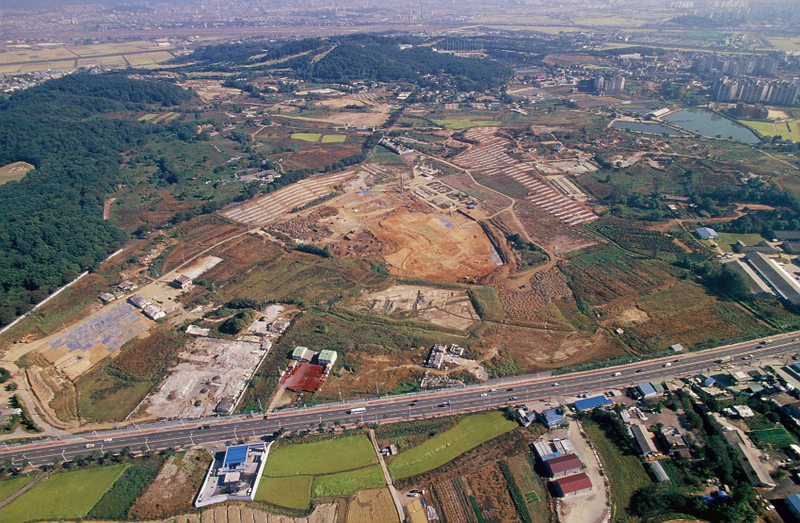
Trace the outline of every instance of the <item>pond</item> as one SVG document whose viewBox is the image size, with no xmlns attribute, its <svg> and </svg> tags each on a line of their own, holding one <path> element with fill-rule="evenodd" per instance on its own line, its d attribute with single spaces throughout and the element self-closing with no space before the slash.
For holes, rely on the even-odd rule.
<svg viewBox="0 0 800 523">
<path fill-rule="evenodd" d="M 622 121 L 618 120 L 613 122 L 611 126 L 612 128 L 656 134 L 666 134 L 672 136 L 681 136 L 685 134 L 680 131 L 673 129 L 662 124 L 657 123 Z"/>
<path fill-rule="evenodd" d="M 758 136 L 745 127 L 735 122 L 706 109 L 698 108 L 687 108 L 666 116 L 664 120 L 688 130 L 707 136 L 733 140 L 752 145 L 760 142 Z"/>
</svg>

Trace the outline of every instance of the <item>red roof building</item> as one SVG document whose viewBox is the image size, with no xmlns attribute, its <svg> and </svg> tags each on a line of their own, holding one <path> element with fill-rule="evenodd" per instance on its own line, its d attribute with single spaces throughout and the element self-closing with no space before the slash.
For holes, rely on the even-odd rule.
<svg viewBox="0 0 800 523">
<path fill-rule="evenodd" d="M 546 463 L 550 476 L 555 477 L 563 476 L 582 471 L 582 464 L 579 458 L 574 453 L 570 453 L 562 456 L 550 459 Z"/>
<path fill-rule="evenodd" d="M 555 489 L 558 496 L 563 497 L 577 494 L 583 492 L 588 491 L 592 489 L 592 484 L 590 479 L 586 473 L 581 472 L 581 473 L 558 479 L 554 483 Z"/>
<path fill-rule="evenodd" d="M 296 392 L 315 392 L 320 386 L 325 378 L 324 372 L 326 367 L 305 363 L 299 363 L 288 371 L 280 380 L 281 384 L 285 387 Z"/>
</svg>

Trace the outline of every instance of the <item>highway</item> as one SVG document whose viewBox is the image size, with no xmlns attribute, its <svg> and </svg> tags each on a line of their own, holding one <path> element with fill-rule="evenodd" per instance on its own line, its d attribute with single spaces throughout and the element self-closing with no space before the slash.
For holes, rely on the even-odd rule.
<svg viewBox="0 0 800 523">
<path fill-rule="evenodd" d="M 717 360 L 729 357 L 737 364 L 754 364 L 761 358 L 778 358 L 785 362 L 800 350 L 799 332 L 769 337 L 770 343 L 762 345 L 760 339 L 709 350 L 644 361 L 631 364 L 557 376 L 526 375 L 457 388 L 315 406 L 254 416 L 238 416 L 162 422 L 95 433 L 77 435 L 59 440 L 41 440 L 23 445 L 12 446 L 0 445 L 0 462 L 5 463 L 10 459 L 17 467 L 25 460 L 32 466 L 53 464 L 54 459 L 67 460 L 96 451 L 102 454 L 117 452 L 126 447 L 133 451 L 232 441 L 240 438 L 269 436 L 280 429 L 291 430 L 316 429 L 322 424 L 329 428 L 335 423 L 348 426 L 360 423 L 387 423 L 427 417 L 485 410 L 528 401 L 553 399 L 555 405 L 560 397 L 619 389 L 645 381 L 657 381 L 694 374 L 721 367 Z M 365 411 L 351 415 L 350 410 L 363 407 Z"/>
</svg>

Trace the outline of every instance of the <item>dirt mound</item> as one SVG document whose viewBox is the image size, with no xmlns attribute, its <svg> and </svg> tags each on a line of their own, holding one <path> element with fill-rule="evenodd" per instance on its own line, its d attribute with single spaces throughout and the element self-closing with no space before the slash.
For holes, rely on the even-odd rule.
<svg viewBox="0 0 800 523">
<path fill-rule="evenodd" d="M 532 320 L 536 318 L 536 311 L 557 299 L 571 297 L 572 293 L 567 283 L 566 278 L 556 267 L 534 274 L 526 290 L 510 290 L 501 286 L 497 289 L 505 313 L 508 317 Z"/>
</svg>

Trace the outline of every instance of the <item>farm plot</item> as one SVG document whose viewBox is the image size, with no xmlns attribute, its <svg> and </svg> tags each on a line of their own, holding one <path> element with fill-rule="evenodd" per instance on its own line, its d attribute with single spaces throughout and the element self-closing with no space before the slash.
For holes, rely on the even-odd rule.
<svg viewBox="0 0 800 523">
<path fill-rule="evenodd" d="M 550 512 L 548 502 L 548 495 L 546 487 L 534 470 L 533 465 L 533 456 L 529 453 L 524 453 L 513 457 L 508 460 L 508 465 L 525 499 L 530 514 L 535 523 L 546 523 L 550 521 Z"/>
<path fill-rule="evenodd" d="M 311 476 L 293 476 L 280 478 L 266 477 L 262 477 L 256 493 L 255 500 L 266 502 L 273 505 L 299 510 L 306 510 L 310 505 L 312 478 Z"/>
<path fill-rule="evenodd" d="M 468 523 L 473 523 L 475 520 L 475 514 L 471 507 L 463 486 L 459 478 L 455 478 L 442 481 L 434 485 L 432 489 L 432 493 L 439 502 L 439 504 L 444 514 L 446 521 L 454 521 Z"/>
<path fill-rule="evenodd" d="M 388 466 L 393 478 L 400 479 L 417 475 L 439 467 L 480 444 L 512 430 L 516 427 L 516 423 L 506 418 L 503 413 L 497 411 L 467 417 L 452 429 L 438 435 L 415 447 L 396 456 Z"/>
<path fill-rule="evenodd" d="M 383 487 L 385 484 L 385 480 L 382 470 L 378 464 L 373 465 L 354 470 L 325 475 L 315 476 L 312 489 L 312 497 L 316 498 L 323 497 L 348 496 L 362 490 Z"/>
<path fill-rule="evenodd" d="M 490 120 L 482 120 L 470 117 L 462 117 L 454 116 L 442 119 L 435 119 L 433 120 L 436 124 L 446 128 L 459 130 L 477 126 L 499 126 L 501 122 Z"/>
<path fill-rule="evenodd" d="M 345 523 L 372 523 L 376 522 L 389 523 L 398 523 L 398 517 L 390 492 L 385 488 L 380 489 L 364 490 L 358 492 L 348 506 Z"/>
<path fill-rule="evenodd" d="M 400 275 L 454 282 L 466 279 L 470 280 L 484 276 L 500 266 L 502 262 L 478 223 L 469 220 L 455 217 L 447 219 L 430 214 L 403 212 L 399 209 L 371 228 L 372 234 L 386 246 L 384 258 L 391 266 L 390 271 Z M 391 244 L 397 247 L 390 249 Z"/>
<path fill-rule="evenodd" d="M 761 441 L 776 448 L 785 448 L 790 445 L 798 443 L 795 437 L 790 433 L 780 424 L 769 426 L 756 427 L 752 429 L 751 434 Z"/>
<path fill-rule="evenodd" d="M 373 463 L 375 459 L 375 454 L 373 446 L 367 438 L 359 435 L 327 439 L 316 442 L 282 445 L 271 451 L 264 473 L 267 477 L 283 477 L 299 475 L 312 475 L 329 474 L 362 468 Z M 320 459 L 319 456 L 325 456 L 327 459 Z"/>
<path fill-rule="evenodd" d="M 124 464 L 53 474 L 16 499 L 0 511 L 0 523 L 22 523 L 27 521 L 43 519 L 61 520 L 67 518 L 81 518 L 85 516 L 126 469 L 128 465 Z"/>
<path fill-rule="evenodd" d="M 233 220 L 248 224 L 262 226 L 274 220 L 292 209 L 306 204 L 331 192 L 331 188 L 349 177 L 354 173 L 348 172 L 309 178 L 295 183 L 266 195 L 252 199 L 247 202 L 224 211 L 223 215 Z"/>
<path fill-rule="evenodd" d="M 291 135 L 292 139 L 300 140 L 314 143 L 319 141 L 322 135 L 318 133 L 295 133 Z"/>
</svg>

